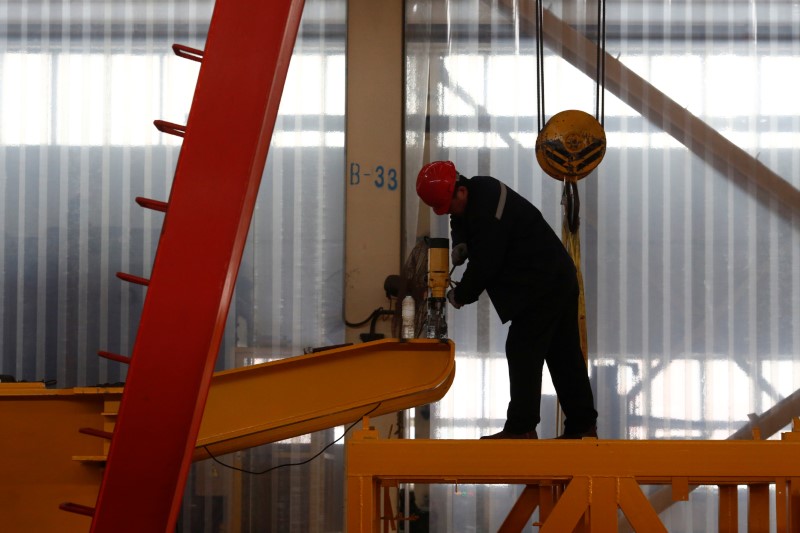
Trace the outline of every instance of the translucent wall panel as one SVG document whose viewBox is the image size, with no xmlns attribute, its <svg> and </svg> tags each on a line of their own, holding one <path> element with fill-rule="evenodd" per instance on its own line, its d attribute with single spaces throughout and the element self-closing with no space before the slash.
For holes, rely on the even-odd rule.
<svg viewBox="0 0 800 533">
<path fill-rule="evenodd" d="M 607 93 L 604 119 L 609 148 L 600 169 L 580 182 L 582 259 L 587 303 L 590 370 L 600 417 L 601 438 L 725 438 L 746 423 L 748 413 L 762 413 L 800 386 L 800 215 L 748 178 L 719 173 L 697 146 L 686 146 L 634 109 L 632 87 L 623 87 L 619 94 Z M 607 4 L 608 54 L 797 188 L 800 184 L 800 156 L 797 151 L 800 120 L 793 84 L 780 83 L 781 75 L 793 80 L 800 71 L 800 13 L 790 2 L 656 2 Z M 534 27 L 510 1 L 451 0 L 439 6 L 440 24 L 407 26 L 409 42 L 430 42 L 430 159 L 451 159 L 465 175 L 491 174 L 511 186 L 537 205 L 559 235 L 561 230 L 561 185 L 541 172 L 532 153 L 537 130 Z M 477 304 L 449 312 L 451 331 L 457 347 L 460 373 L 449 394 L 434 408 L 433 433 L 444 438 L 474 438 L 502 427 L 508 395 L 504 355 L 505 332 L 485 295 Z M 439 517 L 432 526 L 435 531 L 494 530 L 501 524 L 488 509 L 511 508 L 519 488 L 480 488 L 455 495 L 450 487 L 432 488 L 431 506 Z M 544 57 L 545 119 L 566 108 L 595 113 L 595 82 L 548 45 Z M 692 504 L 671 510 L 663 516 L 670 532 L 716 529 L 715 492 L 692 495 Z M 560 2 L 549 7 L 554 15 L 591 39 L 596 39 L 596 2 Z M 539 435 L 555 436 L 554 393 L 546 386 Z M 439 220 L 431 230 L 446 233 L 446 220 Z"/>
<path fill-rule="evenodd" d="M 0 3 L 0 297 L 0 372 L 26 381 L 46 380 L 59 388 L 125 381 L 126 366 L 97 357 L 98 349 L 129 355 L 133 345 L 146 288 L 125 283 L 114 276 L 119 270 L 148 278 L 165 215 L 140 208 L 134 201 L 137 195 L 166 201 L 180 152 L 180 139 L 157 132 L 151 121 L 159 119 L 186 124 L 199 66 L 172 54 L 173 42 L 203 49 L 214 2 L 209 0 L 94 1 L 14 0 Z M 344 1 L 306 0 L 302 24 L 290 70 L 218 362 L 219 369 L 301 354 L 306 347 L 343 343 L 341 308 L 343 279 L 344 35 Z M 240 473 L 209 461 L 196 465 L 187 486 L 179 530 L 196 532 L 225 530 L 262 531 L 289 530 L 288 523 L 305 530 L 343 529 L 341 488 L 342 450 L 338 444 L 316 463 L 261 476 Z M 221 458 L 223 462 L 255 471 L 307 458 L 342 433 L 340 428 Z"/>
<path fill-rule="evenodd" d="M 186 44 L 202 47 L 212 6 L 211 2 L 188 2 L 179 10 L 173 2 L 138 4 L 118 2 L 10 2 L 4 3 L 0 13 L 0 177 L 4 213 L 0 218 L 3 269 L 0 281 L 0 369 L 20 380 L 46 380 L 61 387 L 124 381 L 126 367 L 97 357 L 98 350 L 129 354 L 134 341 L 145 290 L 116 280 L 114 272 L 121 271 L 148 277 L 164 216 L 135 206 L 136 195 L 166 200 L 179 151 L 179 140 L 156 132 L 151 122 L 157 118 L 186 123 L 198 69 L 197 64 L 172 56 L 170 46 L 178 38 Z"/>
</svg>

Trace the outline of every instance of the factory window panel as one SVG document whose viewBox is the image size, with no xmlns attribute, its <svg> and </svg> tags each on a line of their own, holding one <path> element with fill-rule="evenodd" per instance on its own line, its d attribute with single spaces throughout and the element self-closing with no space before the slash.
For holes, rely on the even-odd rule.
<svg viewBox="0 0 800 533">
<path fill-rule="evenodd" d="M 685 146 L 673 136 L 667 133 L 659 131 L 656 131 L 643 135 L 647 141 L 644 147 L 654 149 L 681 149 Z"/>
<path fill-rule="evenodd" d="M 480 358 L 474 357 L 459 357 L 457 365 L 460 377 L 463 378 L 465 384 L 468 383 L 472 385 L 471 387 L 459 387 L 453 390 L 453 395 L 451 407 L 451 416 L 457 419 L 465 420 L 476 416 L 480 416 L 482 411 L 482 397 L 478 394 L 474 394 L 474 388 L 484 381 L 484 371 L 483 362 Z"/>
<path fill-rule="evenodd" d="M 439 142 L 442 147 L 449 148 L 508 148 L 508 143 L 497 133 L 468 132 L 460 131 L 443 132 L 439 137 Z"/>
<path fill-rule="evenodd" d="M 289 444 L 307 444 L 311 443 L 311 438 L 312 434 L 306 434 L 279 441 L 278 440 L 275 444 L 279 445 L 280 443 Z"/>
<path fill-rule="evenodd" d="M 769 383 L 771 390 L 764 391 L 769 397 L 763 400 L 765 405 L 772 405 L 779 399 L 790 396 L 797 388 L 796 383 L 800 382 L 800 364 L 792 361 L 790 355 L 788 353 L 779 360 L 767 360 L 761 361 L 760 366 L 759 375 Z"/>
<path fill-rule="evenodd" d="M 760 97 L 758 101 L 760 108 L 760 114 L 770 116 L 789 116 L 800 117 L 800 100 L 797 96 L 797 89 L 800 85 L 800 57 L 785 55 L 781 56 L 767 56 L 760 59 L 759 84 Z M 799 145 L 795 143 L 795 148 Z"/>
<path fill-rule="evenodd" d="M 712 359 L 705 362 L 705 371 L 706 377 L 703 383 L 705 411 L 704 416 L 707 420 L 722 422 L 726 426 L 731 418 L 742 420 L 747 413 L 754 411 L 749 392 L 755 385 L 742 369 L 733 361 L 728 360 L 720 354 L 718 358 Z M 726 427 L 722 431 L 716 432 L 712 438 L 727 438 L 730 434 Z"/>
<path fill-rule="evenodd" d="M 97 146 L 106 143 L 108 104 L 108 78 L 107 73 L 108 57 L 101 54 L 68 54 L 56 54 L 57 63 L 56 72 L 56 105 L 54 110 L 56 130 L 56 143 L 60 145 L 87 146 Z"/>
<path fill-rule="evenodd" d="M 703 111 L 704 99 L 704 93 L 703 62 L 700 56 L 691 54 L 671 55 L 664 54 L 652 57 L 650 68 L 650 77 L 648 81 L 674 101 L 694 115 L 699 115 Z"/>
<path fill-rule="evenodd" d="M 521 147 L 521 148 L 533 150 L 535 146 L 536 139 L 538 134 L 534 132 L 511 132 L 509 135 L 511 139 Z"/>
<path fill-rule="evenodd" d="M 324 87 L 323 78 L 323 55 L 301 54 L 292 56 L 282 96 L 279 111 L 280 115 L 317 115 L 323 113 L 325 97 L 324 92 L 320 91 L 320 87 Z"/>
<path fill-rule="evenodd" d="M 444 62 L 444 69 L 447 79 L 442 81 L 442 102 L 444 115 L 474 116 L 477 111 L 477 107 L 485 107 L 485 92 L 484 85 L 485 63 L 486 58 L 479 55 L 464 54 L 447 57 Z"/>
<path fill-rule="evenodd" d="M 785 132 L 763 132 L 758 135 L 758 147 L 791 150 L 795 150 L 800 144 L 800 132 L 795 132 L 787 131 Z M 800 112 L 797 117 L 800 118 Z"/>
<path fill-rule="evenodd" d="M 609 91 L 606 91 L 605 98 L 605 115 L 608 117 L 638 117 L 639 113 L 626 103 L 614 94 Z"/>
<path fill-rule="evenodd" d="M 344 115 L 345 67 L 345 59 L 343 54 L 324 55 L 303 53 L 294 55 L 291 61 L 282 96 L 279 112 L 282 116 L 299 115 Z"/>
<path fill-rule="evenodd" d="M 161 142 L 179 144 L 179 138 L 163 134 L 153 127 L 152 120 L 159 119 L 176 122 L 162 117 L 161 110 L 161 93 L 171 88 L 161 86 L 160 57 L 151 55 L 116 54 L 111 56 L 109 117 L 110 143 L 116 145 L 132 145 L 143 146 L 159 144 Z"/>
<path fill-rule="evenodd" d="M 702 415 L 700 411 L 702 388 L 702 382 L 701 365 L 699 361 L 688 359 L 676 359 L 671 361 L 667 367 L 652 379 L 651 391 L 652 403 L 649 410 L 651 416 L 676 420 L 675 425 L 680 426 L 682 421 L 695 421 L 700 420 Z M 682 432 L 681 428 L 676 428 L 676 432 Z M 677 435 L 673 432 L 672 437 Z"/>
<path fill-rule="evenodd" d="M 509 382 L 508 370 L 506 360 L 502 355 L 497 354 L 501 356 L 489 358 L 484 360 L 485 375 L 483 380 L 485 393 L 481 405 L 481 410 L 478 414 L 484 418 L 491 421 L 498 421 L 501 428 L 505 418 L 508 398 Z"/>
<path fill-rule="evenodd" d="M 798 103 L 784 93 L 791 84 L 772 82 L 772 78 L 780 76 L 782 68 L 791 69 L 793 58 L 782 61 L 770 57 L 758 58 L 732 54 L 715 56 L 662 54 L 649 57 L 638 55 L 623 56 L 622 62 L 688 111 L 707 120 L 754 115 L 756 102 L 791 102 L 780 109 L 769 109 L 779 116 L 789 116 Z M 445 60 L 447 78 L 438 83 L 437 90 L 442 116 L 467 119 L 455 121 L 458 130 L 439 132 L 440 146 L 452 148 L 505 148 L 510 146 L 502 139 L 507 134 L 524 147 L 533 146 L 536 132 L 508 131 L 495 120 L 491 125 L 496 134 L 474 132 L 480 116 L 516 119 L 515 127 L 520 128 L 519 118 L 535 119 L 536 83 L 533 56 L 504 54 L 482 58 L 471 54 L 460 54 Z M 605 97 L 606 130 L 610 139 L 609 146 L 653 148 L 682 148 L 682 144 L 670 135 L 653 127 L 640 117 L 638 112 L 607 90 Z M 547 57 L 545 61 L 545 79 L 559 79 L 558 87 L 545 84 L 545 119 L 559 110 L 577 108 L 594 112 L 595 81 L 559 57 Z M 772 132 L 759 136 L 742 132 L 742 123 L 737 122 L 718 128 L 724 135 L 743 149 L 763 147 L 789 147 L 796 140 L 794 135 L 781 137 Z M 614 117 L 637 119 L 625 124 L 623 132 Z M 742 72 L 750 73 L 744 83 L 730 77 Z M 473 75 L 478 69 L 485 74 L 481 77 Z M 765 98 L 757 98 L 757 91 L 766 94 Z M 636 135 L 643 128 L 647 133 L 643 136 Z"/>
<path fill-rule="evenodd" d="M 444 107 L 447 111 L 447 115 L 458 116 L 473 116 L 475 113 L 474 103 L 470 100 L 456 88 L 440 86 L 442 94 L 441 99 Z"/>
<path fill-rule="evenodd" d="M 713 55 L 706 58 L 705 75 L 706 104 L 704 111 L 706 116 L 713 117 L 748 117 L 757 113 L 759 75 L 757 58 L 738 55 Z"/>
<path fill-rule="evenodd" d="M 737 130 L 732 127 L 724 127 L 717 130 L 720 134 L 736 146 L 743 149 L 752 149 L 758 146 L 759 135 L 753 131 L 741 131 Z"/>
<path fill-rule="evenodd" d="M 325 132 L 315 131 L 307 131 L 300 130 L 296 131 L 290 130 L 278 131 L 273 134 L 272 142 L 272 146 L 284 148 L 290 148 L 295 147 L 299 148 L 306 147 L 313 147 L 324 146 L 327 142 L 327 137 Z"/>
<path fill-rule="evenodd" d="M 487 89 L 487 101 L 486 110 L 489 115 L 504 116 L 523 115 L 534 116 L 536 112 L 536 68 L 534 55 L 499 55 L 487 58 L 487 69 L 486 78 L 489 82 Z M 502 80 L 502 84 L 496 82 Z"/>
<path fill-rule="evenodd" d="M 474 394 L 474 390 L 483 380 L 482 364 L 479 358 L 459 354 L 456 363 L 458 367 L 459 377 L 466 386 L 458 386 L 454 383 L 445 399 L 441 402 L 440 411 L 441 415 L 450 418 L 459 418 L 463 419 L 479 415 L 482 410 L 480 402 L 480 395 Z"/>
<path fill-rule="evenodd" d="M 324 85 L 324 105 L 323 112 L 327 115 L 345 116 L 345 97 L 346 79 L 345 56 L 342 54 L 323 55 L 325 72 Z"/>
<path fill-rule="evenodd" d="M 560 57 L 548 56 L 544 61 L 545 120 L 561 111 L 571 109 L 579 109 L 594 114 L 596 87 L 594 80 Z M 532 96 L 535 100 L 535 91 Z"/>
<path fill-rule="evenodd" d="M 8 54 L 3 56 L 3 84 L 0 98 L 1 122 L 0 137 L 5 145 L 41 145 L 50 143 L 51 127 L 55 130 L 55 144 L 71 146 L 99 146 L 105 144 L 124 146 L 181 145 L 181 138 L 157 132 L 151 120 L 160 119 L 181 124 L 186 124 L 199 68 L 193 62 L 160 54 Z M 291 63 L 300 65 L 291 71 L 281 108 L 281 116 L 343 116 L 344 100 L 343 54 L 323 60 L 324 56 L 307 55 Z M 329 131 L 304 131 L 278 132 L 276 144 L 285 147 L 343 147 L 343 133 L 336 122 Z M 49 85 L 51 77 L 55 77 L 54 89 Z M 319 81 L 326 72 L 325 82 Z M 50 105 L 52 94 L 55 105 Z"/>
<path fill-rule="evenodd" d="M 51 58 L 50 54 L 34 53 L 4 53 L 0 58 L 0 66 L 2 73 L 0 81 L 0 143 L 7 146 L 14 145 L 45 145 L 50 143 L 51 130 L 52 86 L 52 73 Z"/>
<path fill-rule="evenodd" d="M 634 359 L 628 360 L 621 360 L 620 364 L 616 360 L 609 358 L 593 359 L 589 361 L 590 370 L 590 374 L 593 374 L 592 369 L 607 368 L 613 369 L 616 374 L 616 393 L 623 397 L 627 396 L 633 388 L 641 383 L 641 375 L 642 361 Z"/>
<path fill-rule="evenodd" d="M 193 97 L 200 68 L 200 63 L 172 55 L 161 56 L 162 80 L 162 109 L 159 118 L 181 124 L 186 124 Z M 172 137 L 177 143 L 180 139 Z M 162 135 L 162 142 L 166 141 Z"/>
</svg>

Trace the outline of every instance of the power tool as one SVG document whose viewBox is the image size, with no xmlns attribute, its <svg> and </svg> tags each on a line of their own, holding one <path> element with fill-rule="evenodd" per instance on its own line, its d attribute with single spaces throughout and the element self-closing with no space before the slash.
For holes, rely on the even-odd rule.
<svg viewBox="0 0 800 533">
<path fill-rule="evenodd" d="M 448 332 L 446 316 L 446 292 L 449 286 L 449 238 L 430 238 L 428 254 L 427 305 L 426 338 L 448 339 Z"/>
</svg>

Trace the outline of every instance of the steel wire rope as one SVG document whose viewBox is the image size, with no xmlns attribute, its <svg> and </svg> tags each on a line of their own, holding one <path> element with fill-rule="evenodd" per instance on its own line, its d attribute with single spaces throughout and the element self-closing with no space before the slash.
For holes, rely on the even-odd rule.
<svg viewBox="0 0 800 533">
<path fill-rule="evenodd" d="M 580 202 L 578 193 L 577 180 L 563 176 L 562 200 L 563 210 L 562 237 L 565 247 L 575 263 L 579 287 L 579 330 L 581 349 L 585 358 L 588 362 L 588 341 L 586 329 L 586 314 L 583 278 L 581 270 L 581 259 L 579 229 L 579 212 Z M 606 10 L 605 0 L 598 0 L 597 6 L 595 96 L 595 118 L 602 128 L 604 124 L 605 99 Z M 537 124 L 540 135 L 545 125 L 545 90 L 543 20 L 543 0 L 536 0 L 536 19 L 537 107 Z M 563 417 L 558 402 L 556 416 L 558 433 L 563 427 Z"/>
<path fill-rule="evenodd" d="M 545 114 L 544 71 L 544 56 L 543 25 L 543 9 L 542 0 L 536 0 L 536 15 L 535 19 L 536 35 L 536 50 L 537 56 L 536 60 L 537 68 L 537 118 L 538 132 L 541 132 L 546 121 L 544 119 Z"/>
</svg>

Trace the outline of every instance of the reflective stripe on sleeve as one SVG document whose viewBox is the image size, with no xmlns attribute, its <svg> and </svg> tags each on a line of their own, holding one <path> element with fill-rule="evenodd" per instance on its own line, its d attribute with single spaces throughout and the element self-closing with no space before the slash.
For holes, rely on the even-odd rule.
<svg viewBox="0 0 800 533">
<path fill-rule="evenodd" d="M 500 183 L 500 194 L 497 207 L 495 216 L 497 220 L 501 220 L 505 205 L 507 193 L 507 189 L 504 183 Z"/>
</svg>

